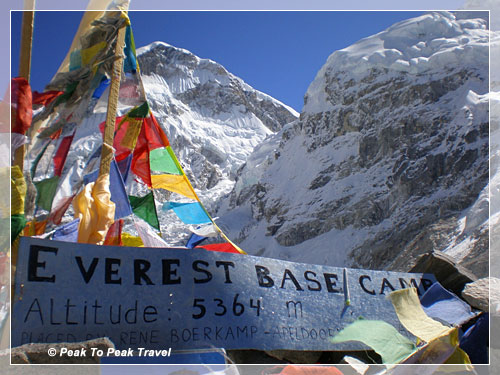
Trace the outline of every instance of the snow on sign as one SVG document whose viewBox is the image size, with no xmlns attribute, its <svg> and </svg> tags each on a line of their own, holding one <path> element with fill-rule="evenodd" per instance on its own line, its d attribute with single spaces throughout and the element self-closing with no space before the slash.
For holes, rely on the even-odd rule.
<svg viewBox="0 0 500 375">
<path fill-rule="evenodd" d="M 259 349 L 321 350 L 362 349 L 363 345 L 354 343 L 334 344 L 329 340 L 344 326 L 359 318 L 386 320 L 406 335 L 386 295 L 392 291 L 413 284 L 422 292 L 436 280 L 430 275 L 348 269 L 290 262 L 259 257 L 195 250 L 99 246 L 37 239 L 25 237 L 21 239 L 16 273 L 12 331 L 12 346 L 33 342 L 72 342 L 107 336 L 121 349 L 197 349 L 213 347 Z"/>
</svg>

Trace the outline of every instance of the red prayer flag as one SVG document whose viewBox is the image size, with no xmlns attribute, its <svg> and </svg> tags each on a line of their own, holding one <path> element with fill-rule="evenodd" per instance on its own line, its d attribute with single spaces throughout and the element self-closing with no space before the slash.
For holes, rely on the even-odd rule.
<svg viewBox="0 0 500 375">
<path fill-rule="evenodd" d="M 64 137 L 61 141 L 58 149 L 53 159 L 54 161 L 54 175 L 61 176 L 65 161 L 73 139 L 74 133 L 73 135 Z"/>
<path fill-rule="evenodd" d="M 146 126 L 145 122 L 142 127 L 139 135 L 137 141 L 136 146 L 134 150 L 131 165 L 131 169 L 147 186 L 152 187 L 150 166 L 149 157 L 149 150 L 148 140 L 146 136 Z"/>
<path fill-rule="evenodd" d="M 150 151 L 159 148 L 170 146 L 168 139 L 150 111 L 150 116 L 144 119 L 143 125 L 137 140 L 136 146 L 134 150 L 131 166 L 132 171 L 146 184 L 150 187 L 152 187 L 149 155 Z"/>
<path fill-rule="evenodd" d="M 41 93 L 37 92 L 39 91 L 34 91 L 32 94 L 32 99 L 33 105 L 37 104 L 40 105 L 45 106 L 49 104 L 56 98 L 64 93 L 63 91 L 48 91 Z"/>
<path fill-rule="evenodd" d="M 240 254 L 240 252 L 230 243 L 219 243 L 215 244 L 209 244 L 200 246 L 196 246 L 196 248 L 199 248 L 204 249 L 209 251 L 213 251 L 229 253 L 233 253 Z"/>
<path fill-rule="evenodd" d="M 113 141 L 113 146 L 115 150 L 115 160 L 119 161 L 124 159 L 131 153 L 130 149 L 122 146 L 122 141 L 124 137 L 127 132 L 129 125 L 129 123 L 126 116 L 121 116 L 116 118 L 115 123 L 115 131 Z M 104 133 L 105 126 L 105 122 L 102 122 L 99 126 L 101 133 L 105 134 Z"/>
<path fill-rule="evenodd" d="M 167 137 L 156 120 L 151 111 L 150 114 L 145 120 L 146 124 L 147 124 L 146 129 L 147 130 L 146 135 L 150 144 L 150 150 L 152 150 L 163 147 L 166 147 L 170 145 Z"/>
<path fill-rule="evenodd" d="M 114 221 L 114 223 L 109 227 L 104 243 L 104 245 L 106 245 L 123 246 L 121 236 L 123 224 L 124 223 L 123 219 L 121 219 Z"/>
<path fill-rule="evenodd" d="M 76 194 L 62 199 L 57 203 L 56 207 L 53 208 L 49 216 L 48 220 L 56 225 L 60 224 L 63 216 L 71 204 Z"/>
<path fill-rule="evenodd" d="M 24 135 L 31 125 L 32 117 L 32 95 L 30 86 L 27 80 L 21 77 L 11 79 L 11 101 L 12 105 L 16 110 L 16 120 L 11 129 L 13 133 L 18 133 Z"/>
</svg>

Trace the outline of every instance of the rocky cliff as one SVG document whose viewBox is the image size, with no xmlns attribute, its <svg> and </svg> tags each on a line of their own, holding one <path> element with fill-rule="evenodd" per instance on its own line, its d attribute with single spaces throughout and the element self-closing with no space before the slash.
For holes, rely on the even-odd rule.
<svg viewBox="0 0 500 375">
<path fill-rule="evenodd" d="M 488 81 L 488 31 L 486 22 L 478 13 L 456 14 L 443 12 L 428 14 L 396 24 L 388 29 L 332 54 L 308 89 L 299 119 L 259 146 L 239 171 L 235 188 L 220 209 L 221 223 L 239 242 L 243 248 L 254 254 L 308 262 L 371 268 L 408 268 L 419 254 L 435 249 L 449 253 L 480 275 L 487 273 L 488 227 Z"/>
</svg>

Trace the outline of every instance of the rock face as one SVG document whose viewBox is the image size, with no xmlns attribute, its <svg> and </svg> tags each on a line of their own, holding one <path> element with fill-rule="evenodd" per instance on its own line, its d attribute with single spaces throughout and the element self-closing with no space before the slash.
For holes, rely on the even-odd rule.
<svg viewBox="0 0 500 375">
<path fill-rule="evenodd" d="M 224 193 L 228 193 L 234 185 L 235 172 L 244 162 L 255 146 L 268 136 L 278 131 L 287 123 L 296 119 L 298 115 L 294 110 L 265 94 L 254 89 L 214 61 L 200 58 L 186 50 L 174 47 L 162 42 L 156 42 L 137 51 L 142 77 L 150 105 L 159 122 L 164 128 L 174 149 L 194 187 L 200 190 L 202 199 L 209 208 Z"/>
<path fill-rule="evenodd" d="M 445 12 L 428 14 L 396 24 L 388 29 L 331 55 L 307 91 L 300 118 L 256 149 L 239 172 L 235 188 L 221 209 L 222 224 L 244 249 L 254 254 L 308 262 L 378 269 L 385 268 L 408 269 L 421 254 L 435 249 L 448 253 L 458 262 L 469 263 L 478 277 L 487 273 L 488 227 L 488 31 L 482 18 L 462 18 Z"/>
</svg>

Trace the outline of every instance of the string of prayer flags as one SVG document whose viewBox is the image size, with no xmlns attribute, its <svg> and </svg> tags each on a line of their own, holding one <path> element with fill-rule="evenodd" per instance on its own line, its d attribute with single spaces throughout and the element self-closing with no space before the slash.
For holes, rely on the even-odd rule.
<svg viewBox="0 0 500 375">
<path fill-rule="evenodd" d="M 198 246 L 195 247 L 197 248 L 201 248 L 210 251 L 222 252 L 227 253 L 231 253 L 240 254 L 241 252 L 232 244 L 228 242 L 226 243 L 222 243 L 210 244 Z"/>
<path fill-rule="evenodd" d="M 186 224 L 206 224 L 211 222 L 211 220 L 200 203 L 199 202 L 187 203 L 165 202 L 162 209 L 166 211 L 172 209 L 182 222 Z"/>
<path fill-rule="evenodd" d="M 420 299 L 420 302 L 426 315 L 434 319 L 445 323 L 449 325 L 458 326 L 466 322 L 475 316 L 469 304 L 459 298 L 454 294 L 442 287 L 442 285 L 438 282 L 434 282 Z"/>
<path fill-rule="evenodd" d="M 334 337 L 330 340 L 334 343 L 340 343 L 348 341 L 358 341 L 370 347 L 381 356 L 383 364 L 397 364 L 412 354 L 416 349 L 415 344 L 399 333 L 395 327 L 383 321 L 373 320 L 368 320 L 360 319 L 347 326 Z"/>
<path fill-rule="evenodd" d="M 53 176 L 53 177 L 42 180 L 34 183 L 35 187 L 36 187 L 37 191 L 36 205 L 40 208 L 50 212 L 52 204 L 57 188 L 59 181 L 59 176 Z"/>
<path fill-rule="evenodd" d="M 115 160 L 113 160 L 110 165 L 109 182 L 109 190 L 111 194 L 111 200 L 115 205 L 115 219 L 123 218 L 132 214 L 132 209 L 126 192 L 124 183 L 119 169 Z M 90 174 L 84 176 L 84 184 L 87 185 L 88 183 L 96 181 L 98 177 L 99 171 L 98 169 Z"/>
<path fill-rule="evenodd" d="M 52 239 L 54 240 L 70 242 L 77 242 L 78 238 L 78 229 L 80 222 L 79 218 L 72 221 L 61 226 L 56 229 L 53 235 Z"/>
<path fill-rule="evenodd" d="M 115 209 L 115 205 L 111 200 L 111 194 L 109 190 L 109 174 L 103 174 L 97 178 L 96 182 L 89 183 L 84 188 L 75 198 L 73 202 L 75 217 L 80 219 L 78 242 L 80 243 L 103 244 L 109 228 L 114 221 Z"/>
<path fill-rule="evenodd" d="M 155 229 L 160 230 L 160 227 L 155 204 L 153 192 L 151 192 L 146 195 L 142 197 L 130 196 L 128 197 L 132 208 L 133 213 L 145 221 Z"/>
<path fill-rule="evenodd" d="M 452 328 L 446 326 L 439 322 L 430 318 L 424 311 L 419 300 L 416 288 L 406 288 L 389 293 L 389 297 L 394 307 L 400 321 L 407 330 L 420 339 L 426 342 L 430 342 L 440 336 L 448 334 Z"/>
</svg>

